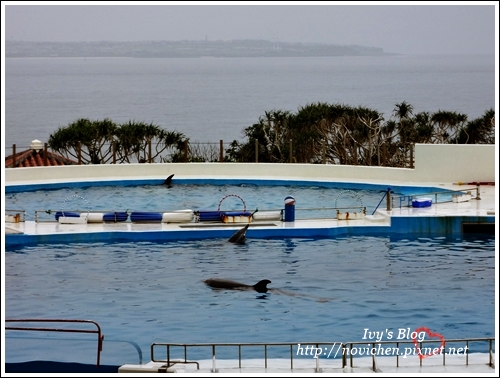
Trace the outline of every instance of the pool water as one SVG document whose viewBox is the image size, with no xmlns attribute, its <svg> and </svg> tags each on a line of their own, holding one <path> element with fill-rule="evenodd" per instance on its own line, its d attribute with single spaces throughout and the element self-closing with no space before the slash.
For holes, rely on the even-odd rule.
<svg viewBox="0 0 500 378">
<path fill-rule="evenodd" d="M 83 210 L 104 212 L 115 211 L 164 212 L 183 209 L 202 210 L 217 210 L 220 204 L 221 210 L 246 210 L 252 212 L 256 210 L 280 210 L 284 208 L 284 198 L 292 195 L 296 202 L 296 219 L 321 218 L 333 218 L 337 215 L 333 207 L 354 207 L 354 211 L 358 211 L 362 207 L 367 207 L 367 214 L 371 214 L 381 200 L 384 193 L 379 190 L 356 189 L 354 184 L 352 189 L 321 186 L 275 186 L 244 184 L 235 185 L 231 184 L 221 185 L 180 184 L 169 187 L 161 185 L 144 185 L 122 186 L 116 185 L 29 191 L 5 194 L 5 210 L 26 210 L 26 220 L 35 220 L 35 210 Z M 405 194 L 416 193 L 425 189 L 407 188 Z M 55 220 L 53 215 L 45 220 Z M 329 208 L 325 211 L 318 209 Z M 452 195 L 448 195 L 450 201 Z M 381 206 L 385 206 L 384 201 Z"/>
<path fill-rule="evenodd" d="M 138 363 L 136 344 L 142 349 L 144 361 L 149 361 L 151 342 L 184 343 L 233 342 L 363 341 L 364 330 L 379 331 L 426 327 L 448 338 L 493 337 L 495 328 L 495 239 L 486 235 L 450 236 L 423 235 L 419 237 L 387 236 L 361 236 L 330 239 L 248 239 L 246 245 L 235 245 L 223 239 L 197 240 L 162 243 L 90 243 L 39 245 L 6 250 L 5 255 L 5 318 L 53 318 L 90 319 L 99 323 L 105 335 L 101 364 Z M 95 337 L 68 335 L 30 334 L 8 330 L 6 342 L 6 358 L 8 362 L 41 359 L 95 363 Z M 266 278 L 273 282 L 268 287 L 277 288 L 296 295 L 245 291 L 213 290 L 201 281 L 211 277 L 227 278 L 250 284 Z M 113 199 L 117 208 L 127 205 L 132 197 L 110 191 L 103 203 Z M 221 188 L 210 204 L 203 198 L 190 197 L 190 206 L 217 206 L 217 199 L 227 192 Z M 266 205 L 274 208 L 288 193 L 277 193 Z M 176 202 L 169 202 L 172 191 L 164 190 L 165 208 L 170 208 Z M 244 358 L 263 358 L 262 351 L 253 356 L 247 354 Z M 155 188 L 150 188 L 151 197 L 159 197 Z M 55 195 L 49 202 L 48 206 L 57 206 Z M 252 199 L 247 206 L 262 206 Z M 487 345 L 483 349 L 470 352 L 487 352 Z M 186 207 L 188 202 L 175 206 Z"/>
</svg>

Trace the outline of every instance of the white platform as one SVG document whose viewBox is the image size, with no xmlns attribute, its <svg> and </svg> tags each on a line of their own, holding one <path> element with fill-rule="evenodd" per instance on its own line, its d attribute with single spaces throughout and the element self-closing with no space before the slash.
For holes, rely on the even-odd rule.
<svg viewBox="0 0 500 378">
<path fill-rule="evenodd" d="M 215 360 L 215 372 L 222 374 L 301 374 L 313 374 L 317 373 L 336 374 L 348 373 L 363 374 L 413 374 L 418 373 L 435 374 L 439 373 L 480 374 L 487 374 L 496 375 L 496 368 L 488 366 L 489 358 L 489 353 L 473 353 L 468 356 L 468 366 L 463 355 L 446 355 L 446 362 L 444 366 L 441 355 L 422 359 L 422 367 L 418 357 L 399 358 L 399 367 L 396 367 L 396 357 L 376 357 L 376 371 L 372 370 L 373 362 L 371 357 L 362 357 L 353 359 L 353 367 L 350 367 L 350 360 L 347 361 L 347 367 L 342 368 L 342 361 L 338 359 L 316 359 L 312 357 L 308 359 L 293 359 L 293 370 L 289 359 L 267 359 L 267 369 L 263 359 L 246 359 L 242 360 L 240 369 L 238 360 Z M 214 361 L 210 360 L 197 360 L 200 368 L 194 363 L 186 364 L 178 363 L 168 368 L 165 363 L 151 362 L 140 365 L 127 364 L 119 367 L 119 373 L 157 373 L 159 369 L 163 369 L 170 373 L 207 374 L 213 373 Z"/>
</svg>

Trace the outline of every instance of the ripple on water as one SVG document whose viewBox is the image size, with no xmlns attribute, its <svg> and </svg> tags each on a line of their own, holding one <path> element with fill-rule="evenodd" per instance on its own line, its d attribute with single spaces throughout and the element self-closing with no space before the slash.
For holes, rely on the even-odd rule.
<svg viewBox="0 0 500 378">
<path fill-rule="evenodd" d="M 307 340 L 361 340 L 365 328 L 376 331 L 425 326 L 442 334 L 447 338 L 485 337 L 494 330 L 495 276 L 495 238 L 481 240 L 440 238 L 403 239 L 371 236 L 313 240 L 291 239 L 277 240 L 251 239 L 241 248 L 219 239 L 155 243 L 93 243 L 44 245 L 19 248 L 5 252 L 6 280 L 5 298 L 7 318 L 44 317 L 66 317 L 96 320 L 102 327 L 107 338 L 136 341 L 146 354 L 152 342 L 269 342 Z M 260 294 L 250 291 L 212 290 L 201 281 L 210 277 L 222 277 L 252 284 L 263 278 L 271 279 L 273 287 L 295 295 L 275 293 Z M 15 356 L 15 349 L 7 343 L 8 358 Z"/>
</svg>

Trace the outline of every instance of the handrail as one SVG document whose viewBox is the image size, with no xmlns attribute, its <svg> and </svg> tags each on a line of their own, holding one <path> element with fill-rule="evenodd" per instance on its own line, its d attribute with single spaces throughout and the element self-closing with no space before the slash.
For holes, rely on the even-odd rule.
<svg viewBox="0 0 500 378">
<path fill-rule="evenodd" d="M 389 196 L 391 192 L 392 193 L 390 186 L 389 188 L 388 186 L 387 190 L 384 191 L 383 190 L 384 194 L 379 202 L 372 213 L 372 215 L 374 215 L 376 211 L 384 199 L 388 194 Z M 387 200 L 390 202 L 390 199 Z"/>
<path fill-rule="evenodd" d="M 97 328 L 97 330 L 74 329 L 56 328 L 25 327 L 5 327 L 5 330 L 37 331 L 53 332 L 86 333 L 97 333 L 98 337 L 97 343 L 97 367 L 101 366 L 100 365 L 100 354 L 102 350 L 104 336 L 101 331 L 101 328 L 97 322 L 91 320 L 53 319 L 6 319 L 5 322 L 14 322 L 18 323 L 22 322 L 43 323 L 49 322 L 54 323 L 89 323 L 94 324 Z"/>
<path fill-rule="evenodd" d="M 481 200 L 480 195 L 480 185 L 474 188 L 469 188 L 454 190 L 448 190 L 436 192 L 431 192 L 415 194 L 398 196 L 392 196 L 391 208 L 394 208 L 394 200 L 399 199 L 400 205 L 400 209 L 404 200 L 408 197 L 408 204 L 414 198 L 425 196 L 430 196 L 434 195 L 435 200 L 434 203 L 438 203 L 437 198 L 438 195 L 451 195 L 454 193 L 472 192 L 474 189 L 476 192 L 476 196 L 470 199 Z M 440 203 L 451 202 L 449 201 L 443 201 Z M 410 205 L 407 206 L 410 207 Z"/>
<path fill-rule="evenodd" d="M 350 353 L 354 345 L 372 345 L 372 348 L 375 348 L 375 344 L 385 345 L 390 344 L 396 344 L 396 349 L 399 350 L 399 344 L 411 344 L 415 346 L 415 340 L 397 340 L 398 341 L 356 342 L 350 342 L 342 344 L 343 351 L 347 351 L 349 353 L 342 353 L 343 367 L 347 367 L 347 355 L 350 355 L 350 367 L 353 367 L 353 353 Z M 439 353 L 443 356 L 443 366 L 447 365 L 445 362 L 446 350 L 445 345 L 449 343 L 466 342 L 465 354 L 466 358 L 465 365 L 468 365 L 469 345 L 470 342 L 489 342 L 489 359 L 488 366 L 493 367 L 493 350 L 492 343 L 496 338 L 468 338 L 466 339 L 444 339 L 443 345 L 444 351 Z M 432 340 L 427 340 L 417 341 L 422 351 L 422 344 L 427 343 L 436 343 L 436 339 Z M 372 354 L 372 369 L 376 372 L 376 354 Z M 397 353 L 396 355 L 396 367 L 399 367 L 399 358 L 401 354 Z M 422 367 L 423 356 L 420 359 L 420 367 Z M 351 346 L 348 349 L 347 345 Z"/>
<path fill-rule="evenodd" d="M 354 367 L 353 362 L 353 357 L 356 353 L 352 353 L 354 345 L 363 345 L 372 350 L 371 354 L 363 357 L 372 356 L 372 369 L 377 372 L 376 358 L 376 353 L 372 352 L 375 345 L 390 344 L 395 344 L 397 352 L 391 356 L 396 357 L 396 367 L 399 367 L 399 358 L 402 354 L 399 351 L 399 344 L 411 344 L 413 348 L 415 347 L 415 340 L 396 340 L 392 341 L 375 341 L 343 342 L 304 342 L 296 343 L 286 342 L 266 343 L 262 342 L 248 343 L 151 343 L 151 361 L 154 362 L 166 363 L 168 368 L 176 364 L 196 364 L 199 371 L 199 362 L 188 359 L 188 348 L 201 347 L 211 348 L 212 372 L 217 372 L 216 363 L 216 347 L 238 347 L 238 368 L 242 369 L 242 347 L 263 347 L 264 363 L 264 367 L 268 369 L 268 357 L 267 348 L 270 346 L 288 346 L 290 351 L 290 369 L 293 369 L 293 355 L 305 355 L 299 351 L 307 350 L 305 356 L 311 356 L 315 361 L 315 371 L 320 372 L 319 360 L 327 354 L 323 352 L 328 350 L 328 359 L 333 348 L 337 346 L 341 352 L 340 356 L 342 369 L 347 367 L 347 358 L 349 355 L 350 361 L 350 367 Z M 474 342 L 489 342 L 489 359 L 488 366 L 493 368 L 493 342 L 496 338 L 469 338 L 465 339 L 451 339 L 445 340 L 445 343 L 454 343 L 461 342 L 466 343 L 465 354 L 466 359 L 465 364 L 468 365 L 469 349 L 469 343 Z M 184 352 L 184 360 L 172 360 L 170 354 L 170 347 L 182 347 Z M 155 347 L 166 347 L 166 359 L 157 359 L 155 356 Z M 421 351 L 423 343 L 436 343 L 436 340 L 423 340 L 419 342 Z M 446 364 L 446 348 L 444 345 L 443 362 L 444 367 Z M 337 357 L 338 352 L 331 354 L 333 358 Z M 422 366 L 422 358 L 420 358 L 420 366 Z M 413 349 L 413 355 L 417 355 Z M 297 348 L 294 353 L 294 346 Z"/>
</svg>

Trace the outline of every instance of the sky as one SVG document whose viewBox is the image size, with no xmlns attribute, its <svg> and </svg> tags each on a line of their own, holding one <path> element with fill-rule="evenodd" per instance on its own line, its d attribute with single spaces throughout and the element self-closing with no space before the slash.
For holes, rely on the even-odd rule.
<svg viewBox="0 0 500 378">
<path fill-rule="evenodd" d="M 498 2 L 493 1 L 459 2 L 259 2 L 73 2 L 48 2 L 2 1 L 2 35 L 4 40 L 65 42 L 78 41 L 110 41 L 211 40 L 260 39 L 281 42 L 321 43 L 341 45 L 357 45 L 383 48 L 384 52 L 404 54 L 493 54 L 498 43 Z"/>
</svg>

